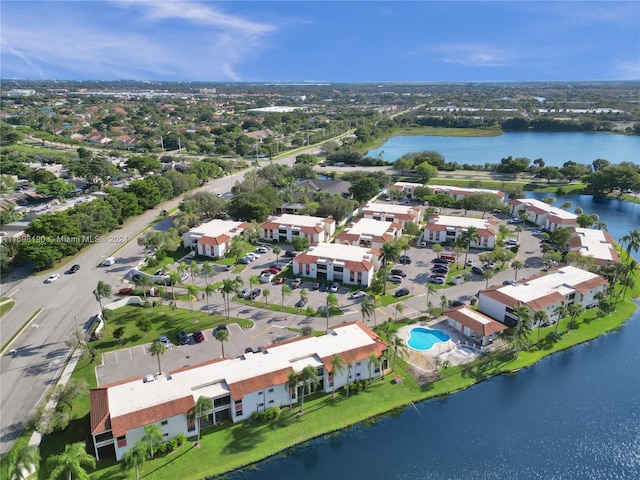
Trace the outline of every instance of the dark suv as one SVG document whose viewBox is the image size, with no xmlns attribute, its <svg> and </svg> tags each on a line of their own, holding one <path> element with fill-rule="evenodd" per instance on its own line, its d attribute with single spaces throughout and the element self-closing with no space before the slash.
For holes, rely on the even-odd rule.
<svg viewBox="0 0 640 480">
<path fill-rule="evenodd" d="M 397 275 L 403 277 L 403 278 L 406 277 L 406 273 L 405 273 L 400 269 L 395 268 L 390 271 L 391 276 L 392 275 Z"/>
<path fill-rule="evenodd" d="M 179 344 L 182 345 L 188 344 L 189 342 L 188 333 L 187 335 L 186 331 L 183 330 L 179 332 Z"/>
</svg>

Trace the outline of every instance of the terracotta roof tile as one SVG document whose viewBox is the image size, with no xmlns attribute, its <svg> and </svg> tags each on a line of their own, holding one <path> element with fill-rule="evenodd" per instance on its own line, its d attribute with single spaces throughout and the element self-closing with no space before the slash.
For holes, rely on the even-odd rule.
<svg viewBox="0 0 640 480">
<path fill-rule="evenodd" d="M 243 398 L 246 394 L 262 390 L 276 385 L 280 385 L 288 382 L 288 375 L 294 370 L 290 367 L 288 367 L 283 369 L 266 373 L 262 375 L 257 376 L 233 383 L 228 384 L 229 390 L 233 399 L 237 401 Z"/>
<path fill-rule="evenodd" d="M 458 306 L 460 307 L 455 307 L 443 313 L 445 315 L 478 334 L 482 336 L 487 336 L 504 331 L 508 327 L 476 311 L 471 311 L 474 313 L 470 313 L 470 309 L 465 306 Z M 484 322 L 478 321 L 474 316 L 479 316 L 486 320 Z"/>
<path fill-rule="evenodd" d="M 188 395 L 171 401 L 149 407 L 117 417 L 111 418 L 112 430 L 114 437 L 124 436 L 128 431 L 182 414 L 187 415 L 189 411 L 196 405 L 192 395 Z"/>
</svg>

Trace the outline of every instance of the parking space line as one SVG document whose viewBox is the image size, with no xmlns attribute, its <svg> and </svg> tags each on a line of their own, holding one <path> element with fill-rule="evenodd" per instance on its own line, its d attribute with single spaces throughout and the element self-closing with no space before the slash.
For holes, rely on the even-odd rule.
<svg viewBox="0 0 640 480">
<path fill-rule="evenodd" d="M 389 318 L 390 319 L 394 318 L 393 317 L 393 316 L 384 311 L 382 308 L 377 308 L 376 310 L 378 311 Z"/>
<path fill-rule="evenodd" d="M 267 332 L 273 328 L 273 325 L 270 325 L 263 331 L 251 337 L 252 340 L 257 338 L 262 335 L 266 334 Z"/>
</svg>

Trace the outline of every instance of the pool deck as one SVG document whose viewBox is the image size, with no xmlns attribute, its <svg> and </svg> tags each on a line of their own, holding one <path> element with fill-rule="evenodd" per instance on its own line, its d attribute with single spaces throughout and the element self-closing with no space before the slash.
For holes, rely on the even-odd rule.
<svg viewBox="0 0 640 480">
<path fill-rule="evenodd" d="M 436 343 L 429 350 L 423 351 L 418 351 L 411 348 L 407 345 L 408 355 L 405 359 L 408 363 L 421 370 L 428 371 L 436 371 L 436 357 L 443 361 L 448 361 L 453 365 L 457 365 L 469 362 L 477 358 L 480 352 L 475 354 L 467 352 L 457 348 L 459 346 L 472 345 L 469 339 L 456 330 L 449 326 L 445 317 L 440 317 L 433 320 L 405 326 L 401 327 L 398 331 L 398 337 L 407 342 L 409 338 L 409 333 L 411 329 L 421 327 L 440 330 L 446 332 L 450 337 L 449 341 Z"/>
</svg>

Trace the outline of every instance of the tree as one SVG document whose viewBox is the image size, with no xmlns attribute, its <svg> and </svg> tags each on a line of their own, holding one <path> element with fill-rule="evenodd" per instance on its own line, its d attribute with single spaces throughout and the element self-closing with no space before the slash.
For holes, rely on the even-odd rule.
<svg viewBox="0 0 640 480">
<path fill-rule="evenodd" d="M 568 326 L 568 330 L 576 328 L 576 321 L 577 317 L 583 313 L 585 309 L 580 303 L 575 303 L 568 306 L 567 309 L 570 319 Z"/>
<path fill-rule="evenodd" d="M 86 470 L 88 468 L 94 469 L 96 465 L 96 461 L 94 457 L 86 452 L 84 441 L 66 445 L 64 452 L 50 458 L 49 462 L 52 468 L 49 479 L 53 480 L 67 476 L 68 480 L 74 479 L 81 480 L 89 480 L 90 477 Z"/>
<path fill-rule="evenodd" d="M 162 431 L 159 425 L 155 424 L 149 424 L 144 427 L 145 436 L 141 440 L 148 450 L 150 455 L 150 459 L 153 460 L 156 447 L 161 444 L 163 440 L 163 436 Z"/>
<path fill-rule="evenodd" d="M 216 290 L 216 288 L 214 284 L 207 284 L 204 290 L 203 296 L 204 295 L 205 296 L 207 305 L 207 311 L 210 315 L 210 311 L 209 298 Z"/>
<path fill-rule="evenodd" d="M 282 251 L 281 247 L 277 245 L 275 246 L 274 246 L 272 250 L 273 252 L 276 256 L 276 263 L 280 262 L 279 261 L 279 255 Z"/>
<path fill-rule="evenodd" d="M 523 231 L 523 227 L 519 225 L 515 227 L 515 230 L 517 235 L 516 237 L 516 241 L 519 241 L 519 236 L 522 231 Z"/>
<path fill-rule="evenodd" d="M 386 294 L 386 277 L 389 263 L 394 263 L 399 258 L 400 250 L 398 242 L 385 242 L 382 246 L 382 257 L 384 276 L 385 274 L 384 283 L 383 294 Z"/>
<path fill-rule="evenodd" d="M 227 329 L 218 329 L 216 332 L 216 339 L 221 342 L 222 352 L 222 357 L 224 357 L 224 342 L 229 340 L 229 333 Z"/>
<path fill-rule="evenodd" d="M 282 302 L 281 304 L 281 308 L 284 309 L 284 302 L 286 298 L 292 294 L 292 288 L 288 285 L 284 284 L 282 285 L 281 294 L 281 298 Z"/>
<path fill-rule="evenodd" d="M 73 408 L 73 401 L 80 396 L 86 394 L 88 391 L 88 385 L 86 381 L 81 379 L 75 379 L 71 378 L 66 384 L 58 384 L 55 388 L 52 394 L 52 398 L 58 403 L 62 403 L 68 406 L 71 412 Z"/>
<path fill-rule="evenodd" d="M 292 410 L 292 402 L 293 394 L 296 388 L 300 378 L 298 373 L 294 371 L 288 372 L 288 377 L 287 384 L 289 392 L 289 409 Z"/>
<path fill-rule="evenodd" d="M 488 281 L 495 275 L 493 271 L 488 269 L 484 270 L 482 276 L 484 277 L 482 278 L 486 280 L 485 290 L 486 289 L 488 288 Z"/>
<path fill-rule="evenodd" d="M 196 444 L 199 444 L 201 435 L 201 430 L 202 418 L 204 414 L 212 410 L 214 406 L 212 399 L 201 395 L 198 399 L 195 408 L 195 414 L 197 419 L 198 425 L 198 435 Z"/>
<path fill-rule="evenodd" d="M 158 372 L 159 376 L 162 373 L 160 361 L 160 357 L 166 353 L 166 347 L 163 343 L 157 340 L 152 343 L 150 348 L 150 352 L 152 356 L 156 356 L 158 363 Z"/>
<path fill-rule="evenodd" d="M 427 286 L 427 291 L 426 302 L 427 310 L 431 315 L 431 308 L 430 310 L 429 305 L 430 303 L 429 298 L 431 294 L 436 292 L 437 290 L 434 284 L 429 283 Z"/>
<path fill-rule="evenodd" d="M 210 262 L 209 261 L 205 261 L 202 265 L 201 270 L 205 278 L 205 286 L 209 286 L 210 279 L 214 278 L 215 273 L 215 269 L 214 265 Z"/>
<path fill-rule="evenodd" d="M 371 353 L 368 357 L 368 362 L 369 380 L 369 384 L 372 384 L 372 371 L 374 366 L 378 366 L 380 364 L 380 360 L 376 355 L 375 353 Z"/>
<path fill-rule="evenodd" d="M 480 239 L 479 233 L 478 232 L 477 227 L 473 226 L 469 226 L 466 232 L 463 233 L 463 237 L 465 240 L 466 247 L 465 260 L 465 264 L 466 264 L 471 243 L 478 243 Z"/>
<path fill-rule="evenodd" d="M 630 255 L 632 250 L 636 254 L 640 248 L 640 230 L 634 229 L 629 232 L 629 234 L 622 236 L 619 241 L 620 244 L 626 244 L 626 249 L 627 259 L 629 263 L 634 258 Z"/>
<path fill-rule="evenodd" d="M 310 394 L 312 392 L 314 387 L 318 385 L 318 376 L 316 370 L 313 366 L 309 365 L 303 369 L 301 373 L 301 379 L 303 383 L 301 402 L 300 414 L 304 414 L 304 403 L 305 393 L 308 391 Z"/>
<path fill-rule="evenodd" d="M 535 323 L 537 323 L 538 329 L 537 344 L 539 347 L 540 341 L 540 331 L 543 325 L 548 322 L 549 317 L 548 313 L 544 310 L 539 310 L 534 313 L 534 317 L 533 318 Z"/>
<path fill-rule="evenodd" d="M 564 250 L 565 247 L 572 235 L 571 231 L 568 228 L 559 227 L 549 234 L 549 238 L 551 242 L 555 245 L 557 249 Z"/>
<path fill-rule="evenodd" d="M 252 291 L 254 285 L 259 285 L 261 281 L 259 276 L 255 275 L 251 275 L 249 278 L 249 287 Z"/>
<path fill-rule="evenodd" d="M 517 280 L 518 270 L 523 268 L 525 266 L 524 265 L 521 261 L 517 260 L 516 260 L 511 263 L 511 267 L 515 270 L 514 280 Z"/>
<path fill-rule="evenodd" d="M 192 284 L 187 286 L 187 290 L 189 295 L 190 311 L 192 314 L 193 310 L 193 300 L 198 298 L 198 289 Z"/>
<path fill-rule="evenodd" d="M 375 299 L 368 295 L 363 298 L 361 305 L 361 311 L 363 319 L 366 321 L 371 318 L 371 317 L 375 312 L 376 306 Z"/>
<path fill-rule="evenodd" d="M 435 244 L 434 244 L 432 248 L 437 257 L 440 257 L 440 253 L 442 253 L 445 249 L 441 244 L 437 243 Z M 466 244 L 465 245 L 466 247 Z"/>
<path fill-rule="evenodd" d="M 143 295 L 146 301 L 147 297 L 147 287 L 149 290 L 154 286 L 154 282 L 151 277 L 150 277 L 146 275 L 139 275 L 137 281 L 137 283 L 143 287 Z"/>
<path fill-rule="evenodd" d="M 349 192 L 354 199 L 355 200 L 360 203 L 365 202 L 371 199 L 380 193 L 380 188 L 378 182 L 374 178 L 370 177 L 364 177 L 353 183 L 349 189 Z"/>
<path fill-rule="evenodd" d="M 268 298 L 271 292 L 270 293 L 270 289 L 266 288 L 263 291 L 263 296 L 265 300 L 265 306 L 269 305 L 268 304 Z"/>
<path fill-rule="evenodd" d="M 326 325 L 326 331 L 328 332 L 329 328 L 329 324 L 330 308 L 332 307 L 336 307 L 340 304 L 339 303 L 337 296 L 333 293 L 329 293 L 326 298 L 325 303 Z"/>
<path fill-rule="evenodd" d="M 560 208 L 566 211 L 567 211 L 571 208 L 572 204 L 570 201 L 564 201 L 560 206 Z"/>
<path fill-rule="evenodd" d="M 40 456 L 36 446 L 24 444 L 16 445 L 6 454 L 7 468 L 7 474 L 9 479 L 26 480 L 28 474 L 36 468 L 40 460 Z"/>
<path fill-rule="evenodd" d="M 392 374 L 395 370 L 396 363 L 397 357 L 399 354 L 403 359 L 408 354 L 408 350 L 406 345 L 404 341 L 396 335 L 391 336 L 391 345 L 393 349 L 394 354 L 393 361 Z"/>
<path fill-rule="evenodd" d="M 221 292 L 225 301 L 226 317 L 228 321 L 230 318 L 230 301 L 232 296 L 237 293 L 240 284 L 242 285 L 242 277 L 237 277 L 234 279 L 229 278 L 223 280 L 223 284 L 220 288 L 220 292 Z"/>
<path fill-rule="evenodd" d="M 567 309 L 566 305 L 562 304 L 561 304 L 554 308 L 554 314 L 557 315 L 556 320 L 556 326 L 554 330 L 554 336 L 558 337 L 557 336 L 558 327 L 560 323 L 560 320 L 565 317 L 567 313 Z"/>
<path fill-rule="evenodd" d="M 292 240 L 292 244 L 295 250 L 301 252 L 301 251 L 305 251 L 309 248 L 310 244 L 310 241 L 308 237 L 299 236 L 295 236 Z"/>
<path fill-rule="evenodd" d="M 133 468 L 135 469 L 136 480 L 139 480 L 139 470 L 146 460 L 146 456 L 145 447 L 142 442 L 139 442 L 134 445 L 134 447 L 124 452 L 122 459 L 121 468 L 122 471 L 125 472 Z"/>
<path fill-rule="evenodd" d="M 353 367 L 353 363 L 351 361 L 347 366 L 347 374 L 346 393 L 346 397 L 348 398 L 350 390 L 351 378 L 352 371 Z"/>
<path fill-rule="evenodd" d="M 189 268 L 191 277 L 191 281 L 192 285 L 194 285 L 196 276 L 199 275 L 200 271 L 198 264 L 195 260 L 190 263 Z"/>
<path fill-rule="evenodd" d="M 398 314 L 402 314 L 404 311 L 404 307 L 402 303 L 398 303 L 395 305 L 394 312 L 394 322 L 397 322 L 397 318 Z"/>
<path fill-rule="evenodd" d="M 98 281 L 97 287 L 93 292 L 96 299 L 100 305 L 100 310 L 102 313 L 103 307 L 101 300 L 104 298 L 109 298 L 112 294 L 112 290 L 111 286 L 107 283 L 103 281 Z"/>
<path fill-rule="evenodd" d="M 169 275 L 169 279 L 171 287 L 174 307 L 176 306 L 176 301 L 175 290 L 174 286 L 178 283 L 180 282 L 181 278 L 180 274 L 177 272 L 171 272 Z"/>
<path fill-rule="evenodd" d="M 514 338 L 514 340 L 516 347 L 516 358 L 518 358 L 520 350 L 527 344 L 529 336 L 531 332 L 531 315 L 529 307 L 526 305 L 520 305 L 514 308 L 514 312 L 517 316 L 516 331 Z"/>
<path fill-rule="evenodd" d="M 344 373 L 345 369 L 344 361 L 340 355 L 336 354 L 331 358 L 330 365 L 331 363 L 331 374 L 333 378 L 333 386 L 332 397 L 335 397 L 335 391 L 336 375 L 337 373 L 342 374 Z"/>
<path fill-rule="evenodd" d="M 438 175 L 438 169 L 434 166 L 427 162 L 423 162 L 415 167 L 415 169 L 419 176 L 421 183 L 428 183 L 430 179 Z"/>
</svg>

